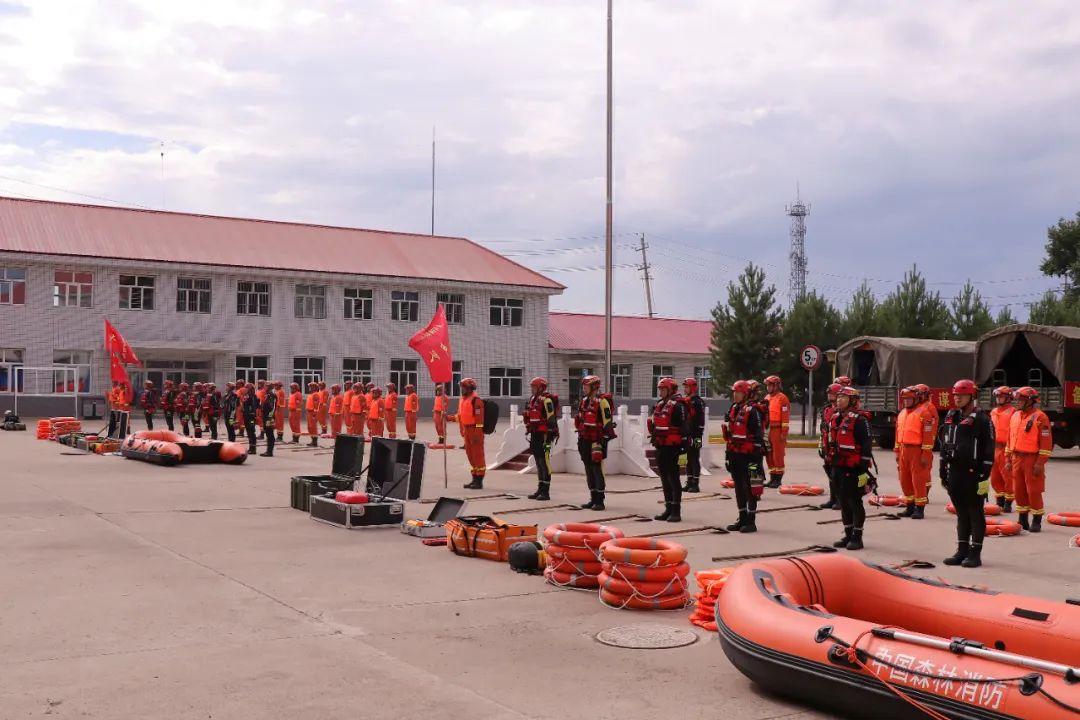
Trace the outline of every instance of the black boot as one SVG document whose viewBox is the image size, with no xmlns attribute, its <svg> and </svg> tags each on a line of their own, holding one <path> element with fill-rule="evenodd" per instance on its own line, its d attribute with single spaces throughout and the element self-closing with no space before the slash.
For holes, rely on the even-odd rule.
<svg viewBox="0 0 1080 720">
<path fill-rule="evenodd" d="M 863 532 L 861 528 L 856 528 L 853 532 L 851 540 L 846 544 L 846 549 L 850 551 L 855 551 L 862 550 L 864 546 L 862 538 Z"/>
<path fill-rule="evenodd" d="M 995 499 L 997 505 L 1004 510 L 1006 502 L 1005 496 L 1001 495 L 997 495 Z"/>
<path fill-rule="evenodd" d="M 968 542 L 958 542 L 958 546 L 955 554 L 952 556 L 943 560 L 943 564 L 950 566 L 954 566 L 961 565 L 967 557 L 970 551 L 970 547 Z"/>
<path fill-rule="evenodd" d="M 314 436 L 312 436 L 309 443 L 307 444 L 311 447 L 317 447 L 318 443 L 317 442 L 317 438 Z"/>
<path fill-rule="evenodd" d="M 766 488 L 775 489 L 781 486 L 782 475 L 770 475 L 770 480 L 765 486 Z"/>
<path fill-rule="evenodd" d="M 686 483 L 681 489 L 685 492 L 696 493 L 700 492 L 699 482 L 700 482 L 698 478 L 687 477 Z"/>
<path fill-rule="evenodd" d="M 549 491 L 549 483 L 543 482 L 538 484 L 538 489 L 534 493 L 529 495 L 527 499 L 545 501 L 550 500 Z"/>
<path fill-rule="evenodd" d="M 249 445 L 248 454 L 250 456 L 255 456 L 257 453 L 257 446 L 255 445 Z"/>
<path fill-rule="evenodd" d="M 1005 514 L 1010 514 L 1013 510 L 1013 504 L 1012 500 L 1005 499 L 1002 507 Z"/>
<path fill-rule="evenodd" d="M 727 526 L 726 529 L 731 532 L 739 532 L 746 522 L 746 514 L 745 510 L 740 510 L 738 520 L 734 523 Z"/>
<path fill-rule="evenodd" d="M 838 509 L 839 505 L 835 499 L 831 498 L 827 501 L 819 505 L 819 508 L 824 509 Z"/>
<path fill-rule="evenodd" d="M 284 440 L 284 436 L 283 432 L 279 432 L 277 435 L 277 441 L 279 442 L 283 442 Z"/>
<path fill-rule="evenodd" d="M 1021 526 L 1023 530 L 1030 531 L 1029 516 L 1028 512 L 1021 512 L 1018 516 L 1018 521 Z"/>
<path fill-rule="evenodd" d="M 844 534 L 841 539 L 833 543 L 833 547 L 841 549 L 845 549 L 852 537 L 853 527 L 845 527 Z"/>
<path fill-rule="evenodd" d="M 659 514 L 654 516 L 654 520 L 661 521 L 667 521 L 672 515 L 672 505 L 670 502 L 666 502 L 664 511 Z"/>
<path fill-rule="evenodd" d="M 260 453 L 260 456 L 265 457 L 273 457 L 273 453 L 271 450 L 267 450 L 262 453 Z"/>
<path fill-rule="evenodd" d="M 912 517 L 915 511 L 915 506 L 914 502 L 910 502 L 912 503 L 908 503 L 903 513 L 901 513 L 901 517 Z"/>
<path fill-rule="evenodd" d="M 471 482 L 463 486 L 465 489 L 469 489 L 478 490 L 483 489 L 483 478 L 474 475 Z"/>
<path fill-rule="evenodd" d="M 975 568 L 981 566 L 981 544 L 972 544 L 966 557 L 960 564 L 966 568 Z"/>
<path fill-rule="evenodd" d="M 924 506 L 915 506 L 914 510 L 911 516 L 912 519 L 924 519 L 925 515 L 925 510 Z"/>
<path fill-rule="evenodd" d="M 669 516 L 667 519 L 668 522 L 681 522 L 681 504 L 677 502 L 671 504 L 669 507 Z"/>
<path fill-rule="evenodd" d="M 1042 526 L 1042 522 L 1043 514 L 1034 514 L 1031 525 L 1030 532 L 1035 533 L 1041 532 Z"/>
<path fill-rule="evenodd" d="M 579 505 L 580 509 L 587 509 L 589 510 L 594 509 L 597 502 L 597 492 L 590 490 L 590 500 L 586 503 Z"/>
<path fill-rule="evenodd" d="M 592 509 L 598 511 L 605 510 L 605 494 L 602 492 L 597 492 L 595 497 L 593 501 L 593 505 Z"/>
<path fill-rule="evenodd" d="M 748 509 L 746 522 L 739 530 L 740 533 L 752 533 L 757 532 L 755 512 Z"/>
</svg>

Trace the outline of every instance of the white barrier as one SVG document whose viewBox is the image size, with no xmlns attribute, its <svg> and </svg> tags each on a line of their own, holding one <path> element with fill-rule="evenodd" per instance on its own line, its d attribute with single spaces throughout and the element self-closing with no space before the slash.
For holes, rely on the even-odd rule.
<svg viewBox="0 0 1080 720">
<path fill-rule="evenodd" d="M 529 445 L 518 406 L 511 404 L 509 422 L 507 427 L 503 432 L 500 447 L 491 463 L 487 465 L 487 470 L 494 470 L 511 461 L 524 452 L 529 452 Z"/>
</svg>

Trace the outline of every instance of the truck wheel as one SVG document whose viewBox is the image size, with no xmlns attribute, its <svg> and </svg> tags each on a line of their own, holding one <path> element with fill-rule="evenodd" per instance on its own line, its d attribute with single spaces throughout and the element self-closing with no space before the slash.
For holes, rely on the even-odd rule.
<svg viewBox="0 0 1080 720">
<path fill-rule="evenodd" d="M 1077 443 L 1075 433 L 1070 429 L 1054 429 L 1053 434 L 1053 443 L 1061 448 L 1068 449 L 1075 447 Z"/>
<path fill-rule="evenodd" d="M 882 449 L 887 450 L 892 450 L 894 446 L 895 434 L 891 428 L 886 428 L 877 432 L 876 437 L 878 446 Z"/>
</svg>

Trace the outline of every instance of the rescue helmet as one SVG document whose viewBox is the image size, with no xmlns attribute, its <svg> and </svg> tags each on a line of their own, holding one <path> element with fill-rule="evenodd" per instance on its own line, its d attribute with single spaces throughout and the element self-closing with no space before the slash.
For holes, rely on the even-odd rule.
<svg viewBox="0 0 1080 720">
<path fill-rule="evenodd" d="M 351 388 L 352 384 L 354 383 L 350 380 L 344 380 L 342 385 L 346 388 Z"/>
<path fill-rule="evenodd" d="M 386 385 L 387 390 L 391 392 L 395 392 L 397 391 L 396 384 L 392 382 L 388 382 Z"/>
<path fill-rule="evenodd" d="M 246 383 L 246 388 L 250 390 L 253 390 L 256 386 L 250 381 Z"/>
<path fill-rule="evenodd" d="M 415 387 L 414 385 L 410 383 L 405 386 L 405 390 L 408 394 L 409 393 L 415 392 Z"/>
<path fill-rule="evenodd" d="M 916 389 L 912 386 L 908 386 L 903 388 L 899 391 L 899 395 L 901 400 L 908 399 L 915 399 L 917 395 Z"/>
<path fill-rule="evenodd" d="M 365 386 L 366 391 L 370 391 L 375 388 L 375 384 L 372 382 L 368 382 Z"/>
<path fill-rule="evenodd" d="M 757 380 L 750 379 L 745 381 L 750 387 L 750 391 L 755 391 L 759 388 L 760 384 Z"/>
<path fill-rule="evenodd" d="M 854 400 L 858 400 L 860 396 L 859 390 L 852 386 L 845 386 L 840 390 L 839 395 L 851 398 Z"/>
<path fill-rule="evenodd" d="M 185 382 L 181 382 L 179 386 L 180 390 L 185 392 L 189 390 L 189 384 Z"/>
<path fill-rule="evenodd" d="M 835 382 L 843 386 L 849 386 L 853 385 L 852 381 L 850 377 L 845 375 L 842 375 L 835 378 Z"/>
<path fill-rule="evenodd" d="M 216 389 L 216 384 L 212 382 L 206 384 L 209 389 Z"/>
<path fill-rule="evenodd" d="M 325 389 L 326 385 L 325 381 L 319 381 L 317 384 L 320 389 Z"/>
<path fill-rule="evenodd" d="M 173 381 L 170 379 L 166 379 L 163 383 L 165 387 L 169 387 L 173 386 Z"/>
<path fill-rule="evenodd" d="M 290 386 L 292 390 L 296 391 L 300 390 L 300 384 L 296 382 L 292 382 Z"/>
<path fill-rule="evenodd" d="M 258 379 L 257 382 L 257 386 L 261 388 L 262 387 L 266 384 L 266 380 L 264 379 Z"/>
<path fill-rule="evenodd" d="M 152 388 L 154 385 L 153 381 L 147 380 L 143 383 L 146 388 Z"/>
<path fill-rule="evenodd" d="M 1008 386 L 1002 386 L 996 387 L 992 394 L 996 398 L 1005 397 L 1011 400 L 1013 396 L 1013 390 Z"/>
<path fill-rule="evenodd" d="M 924 398 L 928 398 L 930 393 L 930 388 L 926 384 L 920 383 L 913 386 L 913 388 L 917 395 Z"/>
<path fill-rule="evenodd" d="M 743 380 L 736 380 L 731 387 L 731 392 L 740 392 L 748 395 L 752 389 L 751 381 Z"/>
<path fill-rule="evenodd" d="M 1039 397 L 1038 391 L 1034 388 L 1030 386 L 1022 386 L 1015 391 L 1014 396 L 1017 398 L 1026 400 L 1037 401 Z"/>
<path fill-rule="evenodd" d="M 283 387 L 283 381 L 278 380 L 274 380 L 276 381 L 273 381 L 273 386 L 279 388 Z"/>
<path fill-rule="evenodd" d="M 542 573 L 546 566 L 546 554 L 539 542 L 531 541 L 523 541 L 512 544 L 508 550 L 508 561 L 511 568 L 516 572 L 534 575 Z"/>
<path fill-rule="evenodd" d="M 309 390 L 314 389 L 318 389 L 318 385 L 315 381 L 312 381 L 308 382 L 308 388 Z"/>
<path fill-rule="evenodd" d="M 663 377 L 658 381 L 657 386 L 658 392 L 665 389 L 669 391 L 670 394 L 675 394 L 678 390 L 678 386 L 673 377 Z"/>
<path fill-rule="evenodd" d="M 775 384 L 780 385 L 781 381 L 780 377 L 776 375 L 770 375 L 764 379 L 764 383 L 768 386 L 768 385 Z"/>
<path fill-rule="evenodd" d="M 229 389 L 234 389 L 235 387 L 235 383 L 231 381 L 226 382 L 226 388 Z"/>
<path fill-rule="evenodd" d="M 382 393 L 381 389 L 377 387 L 376 387 L 372 389 L 372 394 L 373 398 L 377 397 L 381 397 Z"/>
<path fill-rule="evenodd" d="M 477 386 L 475 379 L 467 377 L 460 380 L 460 386 L 463 390 L 466 389 L 471 392 L 476 390 Z"/>
<path fill-rule="evenodd" d="M 530 379 L 530 388 L 531 388 L 538 392 L 545 392 L 548 386 L 548 381 L 543 376 L 538 376 Z"/>
<path fill-rule="evenodd" d="M 827 394 L 837 395 L 843 387 L 840 383 L 834 382 L 827 387 Z"/>
<path fill-rule="evenodd" d="M 336 384 L 332 385 L 331 390 L 336 393 L 341 391 L 341 387 L 339 384 Z"/>
<path fill-rule="evenodd" d="M 582 387 L 587 388 L 600 385 L 600 378 L 595 375 L 588 375 L 582 378 Z"/>
<path fill-rule="evenodd" d="M 682 385 L 692 391 L 697 391 L 699 386 L 698 381 L 695 377 L 687 377 L 682 381 Z"/>
<path fill-rule="evenodd" d="M 969 379 L 962 379 L 955 382 L 951 391 L 953 395 L 964 395 L 977 396 L 978 390 L 973 381 Z"/>
</svg>

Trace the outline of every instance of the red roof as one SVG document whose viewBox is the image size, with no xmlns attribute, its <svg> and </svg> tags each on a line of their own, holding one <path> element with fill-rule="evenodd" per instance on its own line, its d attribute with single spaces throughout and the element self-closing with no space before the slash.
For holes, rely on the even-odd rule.
<svg viewBox="0 0 1080 720">
<path fill-rule="evenodd" d="M 692 354 L 701 355 L 710 353 L 712 323 L 708 321 L 679 319 L 615 316 L 612 324 L 613 350 L 624 352 L 647 352 Z M 604 346 L 604 315 L 552 312 L 549 317 L 549 347 L 555 350 L 569 350 L 602 351 Z"/>
<path fill-rule="evenodd" d="M 0 197 L 0 250 L 57 255 L 145 260 L 287 270 L 449 280 L 563 290 L 563 285 L 464 238 L 425 235 L 284 222 Z"/>
</svg>

